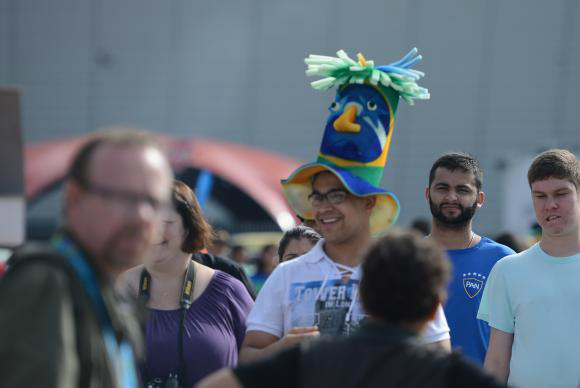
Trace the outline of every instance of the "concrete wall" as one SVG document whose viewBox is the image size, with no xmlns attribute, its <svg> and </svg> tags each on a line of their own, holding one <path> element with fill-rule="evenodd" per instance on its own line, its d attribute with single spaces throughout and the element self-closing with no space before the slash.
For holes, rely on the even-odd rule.
<svg viewBox="0 0 580 388">
<path fill-rule="evenodd" d="M 421 84 L 430 89 L 433 100 L 410 107 L 401 103 L 383 185 L 397 194 L 402 201 L 401 226 L 417 216 L 429 214 L 423 196 L 430 164 L 441 152 L 461 149 L 479 157 L 486 172 L 484 186 L 488 200 L 478 216 L 477 230 L 493 235 L 502 227 L 502 213 L 509 204 L 502 200 L 502 170 L 548 146 L 565 146 L 576 150 L 580 149 L 580 130 L 574 118 L 580 103 L 580 62 L 580 5 L 578 0 L 514 0 L 510 1 L 410 0 L 383 1 L 305 0 L 171 1 L 145 0 L 0 0 L 0 83 L 21 85 L 23 92 L 23 123 L 26 141 L 38 141 L 87 132 L 120 123 L 183 136 L 201 136 L 254 145 L 311 161 L 317 152 L 332 93 L 311 90 L 302 59 L 310 53 L 332 55 L 341 47 L 353 56 L 359 51 L 379 64 L 397 60 L 415 45 L 425 57 L 417 68 L 428 74 Z"/>
</svg>

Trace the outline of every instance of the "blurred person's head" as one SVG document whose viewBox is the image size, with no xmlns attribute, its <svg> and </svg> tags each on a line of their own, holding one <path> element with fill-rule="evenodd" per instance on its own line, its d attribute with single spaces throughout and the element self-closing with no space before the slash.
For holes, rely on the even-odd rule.
<svg viewBox="0 0 580 388">
<path fill-rule="evenodd" d="M 226 230 L 220 229 L 215 231 L 215 237 L 212 242 L 207 248 L 208 252 L 216 256 L 227 256 L 228 254 L 230 235 Z"/>
<path fill-rule="evenodd" d="M 539 241 L 540 241 L 542 233 L 542 229 L 539 223 L 538 222 L 534 222 L 530 225 L 529 234 L 528 245 L 531 246 Z"/>
<path fill-rule="evenodd" d="M 64 214 L 66 227 L 87 253 L 93 257 L 99 270 L 113 276 L 139 263 L 149 248 L 153 238 L 161 226 L 161 219 L 169 206 L 172 173 L 168 161 L 155 141 L 148 135 L 134 130 L 124 129 L 116 129 L 96 136 L 83 145 L 73 159 L 65 187 L 65 199 Z"/>
<path fill-rule="evenodd" d="M 159 265 L 165 262 L 171 261 L 174 257 L 189 257 L 192 253 L 196 253 L 205 248 L 210 244 L 213 236 L 213 231 L 211 227 L 204 217 L 200 206 L 194 192 L 182 181 L 174 180 L 171 201 L 172 206 L 164 220 L 164 228 L 155 242 L 148 262 L 152 265 Z"/>
<path fill-rule="evenodd" d="M 423 238 L 412 232 L 392 232 L 376 242 L 367 254 L 362 266 L 362 277 L 359 289 L 362 303 L 366 310 L 373 318 L 421 331 L 427 322 L 433 318 L 440 303 L 446 299 L 446 291 L 451 273 L 451 265 L 446 255 L 440 246 L 432 240 Z"/>
<path fill-rule="evenodd" d="M 276 255 L 276 249 L 275 245 L 271 244 L 266 244 L 268 245 L 263 246 L 261 250 L 256 262 L 257 273 L 261 273 L 270 274 L 278 264 L 278 259 Z"/>
<path fill-rule="evenodd" d="M 521 252 L 523 249 L 523 247 L 521 243 L 517 237 L 512 233 L 508 232 L 504 232 L 495 237 L 494 240 L 498 243 L 507 246 L 512 249 L 517 253 Z"/>
<path fill-rule="evenodd" d="M 413 220 L 413 221 L 410 228 L 423 236 L 427 236 L 429 235 L 431 231 L 431 227 L 430 223 L 427 219 L 421 218 L 417 218 Z"/>
<path fill-rule="evenodd" d="M 454 152 L 443 155 L 434 162 L 429 173 L 429 185 L 425 192 L 430 208 L 436 226 L 451 229 L 461 229 L 469 226 L 478 208 L 482 206 L 485 198 L 482 188 L 483 175 L 478 162 L 474 157 L 465 153 Z"/>
<path fill-rule="evenodd" d="M 247 249 L 244 246 L 240 245 L 234 245 L 232 248 L 231 252 L 231 256 L 230 258 L 239 264 L 244 264 L 248 259 L 247 253 Z"/>
<path fill-rule="evenodd" d="M 321 237 L 315 230 L 304 225 L 299 225 L 286 231 L 279 242 L 278 251 L 278 257 L 280 258 L 280 262 L 284 262 L 303 255 L 309 251 L 318 241 Z"/>
</svg>

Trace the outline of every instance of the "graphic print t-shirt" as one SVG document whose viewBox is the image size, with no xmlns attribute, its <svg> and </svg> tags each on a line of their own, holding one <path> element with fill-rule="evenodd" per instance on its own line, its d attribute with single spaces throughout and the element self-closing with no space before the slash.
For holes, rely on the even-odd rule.
<svg viewBox="0 0 580 388">
<path fill-rule="evenodd" d="M 359 267 L 351 268 L 334 263 L 323 251 L 324 240 L 320 240 L 310 252 L 300 258 L 280 264 L 267 280 L 259 295 L 247 321 L 247 331 L 262 331 L 280 338 L 293 328 L 317 325 L 322 334 L 350 334 L 356 330 L 366 317 L 358 296 L 358 288 L 361 272 Z M 424 337 L 427 342 L 435 342 L 449 338 L 449 329 L 441 308 L 435 320 L 430 323 Z"/>
<path fill-rule="evenodd" d="M 461 348 L 463 354 L 478 364 L 482 366 L 487 351 L 490 329 L 487 323 L 476 318 L 484 288 L 490 272 L 495 263 L 503 257 L 515 253 L 511 248 L 497 243 L 489 238 L 482 237 L 481 241 L 476 245 L 468 249 L 454 250 L 447 251 L 453 266 L 454 274 L 449 286 L 448 299 L 444 307 L 446 317 L 452 332 L 451 340 L 453 348 Z"/>
<path fill-rule="evenodd" d="M 350 278 L 345 280 L 335 279 L 324 281 L 297 282 L 290 285 L 290 323 L 291 327 L 311 326 L 318 325 L 321 334 L 349 334 L 366 317 L 355 302 L 358 289 L 359 280 Z"/>
</svg>

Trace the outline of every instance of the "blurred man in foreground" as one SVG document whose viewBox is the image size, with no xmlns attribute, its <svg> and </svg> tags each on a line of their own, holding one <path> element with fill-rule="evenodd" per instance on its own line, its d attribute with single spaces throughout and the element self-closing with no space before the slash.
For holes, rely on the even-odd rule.
<svg viewBox="0 0 580 388">
<path fill-rule="evenodd" d="M 113 283 L 120 273 L 138 264 L 147 250 L 169 200 L 172 176 L 168 162 L 156 144 L 145 134 L 128 130 L 117 130 L 95 137 L 82 147 L 74 159 L 65 185 L 64 230 L 54 237 L 50 245 L 27 244 L 10 259 L 10 267 L 0 284 L 0 387 L 107 387 L 130 388 L 139 386 L 135 365 L 140 349 L 139 327 L 130 315 L 120 309 L 113 288 Z"/>
<path fill-rule="evenodd" d="M 450 265 L 443 251 L 433 242 L 410 233 L 393 233 L 379 240 L 371 249 L 362 264 L 362 279 L 360 285 L 360 296 L 363 304 L 370 317 L 356 333 L 349 337 L 328 337 L 312 342 L 303 342 L 300 346 L 289 348 L 267 359 L 218 372 L 200 383 L 197 388 L 312 387 L 354 388 L 375 387 L 500 387 L 495 380 L 456 354 L 450 354 L 440 348 L 427 346 L 419 335 L 433 318 L 440 303 L 444 301 L 450 273 Z"/>
</svg>

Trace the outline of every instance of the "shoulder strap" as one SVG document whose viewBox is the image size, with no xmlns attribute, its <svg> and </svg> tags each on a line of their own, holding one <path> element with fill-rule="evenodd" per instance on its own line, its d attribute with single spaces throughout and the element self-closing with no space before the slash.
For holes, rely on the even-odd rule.
<svg viewBox="0 0 580 388">
<path fill-rule="evenodd" d="M 213 269 L 217 269 L 230 275 L 242 282 L 253 300 L 255 300 L 257 293 L 254 285 L 248 278 L 245 271 L 241 265 L 226 257 L 213 255 L 208 253 L 197 253 L 192 256 L 194 261 L 207 266 Z"/>
<path fill-rule="evenodd" d="M 190 260 L 184 276 L 180 301 L 181 312 L 180 321 L 178 332 L 178 352 L 180 364 L 179 369 L 179 374 L 184 378 L 186 374 L 186 366 L 183 348 L 183 335 L 186 315 L 193 302 L 193 295 L 194 291 L 196 274 L 194 260 Z M 139 294 L 139 298 L 145 303 L 149 300 L 150 296 L 151 282 L 151 276 L 147 270 L 143 268 L 140 279 Z"/>
<path fill-rule="evenodd" d="M 204 253 L 198 252 L 199 253 L 194 253 L 192 256 L 192 260 L 193 260 L 199 263 L 207 266 L 213 269 L 215 269 L 216 262 L 215 258 L 212 254 L 208 253 Z"/>
<path fill-rule="evenodd" d="M 36 243 L 28 243 L 17 250 L 9 260 L 9 265 L 5 277 L 11 273 L 36 264 L 47 264 L 59 268 L 66 274 L 73 307 L 74 322 L 76 335 L 81 334 L 82 305 L 81 296 L 84 291 L 81 281 L 76 272 L 67 259 L 54 249 L 52 245 Z M 79 361 L 82 366 L 80 370 L 79 381 L 79 386 L 89 386 L 92 366 L 91 359 L 84 357 L 89 354 L 83 347 L 83 340 L 77 339 L 76 344 Z"/>
<path fill-rule="evenodd" d="M 139 294 L 138 296 L 140 301 L 145 305 L 150 298 L 151 278 L 150 274 L 149 273 L 144 267 L 143 269 L 140 276 L 139 289 Z"/>
<path fill-rule="evenodd" d="M 186 310 L 190 308 L 193 301 L 193 290 L 194 292 L 196 274 L 195 273 L 195 264 L 191 261 L 190 261 L 185 273 L 182 285 L 182 291 L 180 299 L 180 307 Z M 139 292 L 139 297 L 145 304 L 150 299 L 151 281 L 151 276 L 147 270 L 144 267 L 140 275 Z"/>
</svg>

